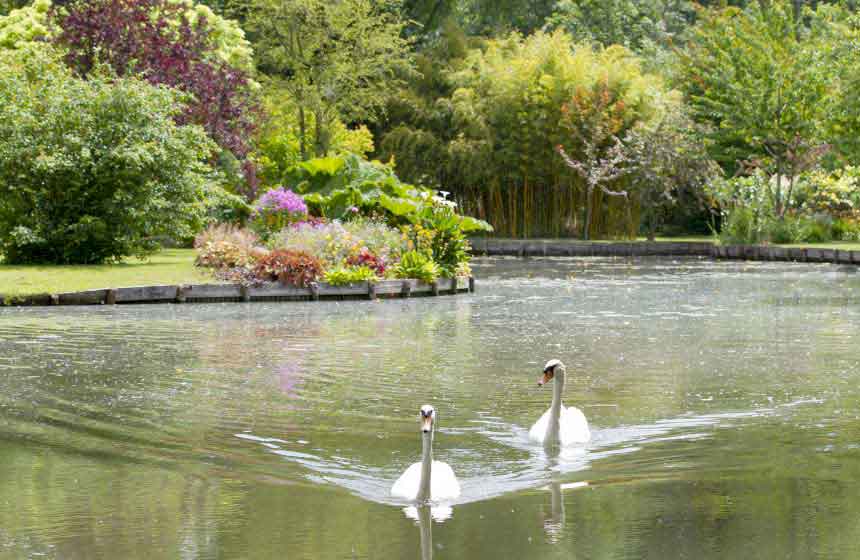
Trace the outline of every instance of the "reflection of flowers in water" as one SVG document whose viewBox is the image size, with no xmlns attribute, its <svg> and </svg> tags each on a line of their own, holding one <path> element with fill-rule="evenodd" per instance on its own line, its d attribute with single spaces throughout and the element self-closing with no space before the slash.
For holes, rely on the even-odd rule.
<svg viewBox="0 0 860 560">
<path fill-rule="evenodd" d="M 281 365 L 277 370 L 277 378 L 279 389 L 290 398 L 294 398 L 298 396 L 297 390 L 303 384 L 303 373 L 300 367 L 295 362 L 288 362 Z"/>
</svg>

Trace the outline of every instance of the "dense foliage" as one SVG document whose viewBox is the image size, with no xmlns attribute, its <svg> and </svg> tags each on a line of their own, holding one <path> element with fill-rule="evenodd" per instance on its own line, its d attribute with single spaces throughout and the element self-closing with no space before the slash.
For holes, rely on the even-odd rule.
<svg viewBox="0 0 860 560">
<path fill-rule="evenodd" d="M 468 51 L 458 69 L 446 74 L 454 89 L 449 96 L 439 98 L 429 109 L 415 105 L 382 140 L 384 155 L 395 157 L 399 169 L 407 177 L 416 177 L 453 192 L 454 198 L 469 212 L 488 220 L 498 232 L 512 236 L 581 234 L 583 230 L 588 182 L 566 166 L 554 148 L 565 143 L 576 159 L 587 151 L 582 136 L 590 135 L 595 121 L 611 123 L 610 136 L 622 134 L 636 124 L 655 118 L 666 91 L 658 77 L 642 72 L 638 59 L 622 46 L 602 50 L 574 44 L 568 36 L 559 32 L 552 34 L 537 33 L 525 39 L 518 35 L 488 42 L 484 48 Z M 600 198 L 593 202 L 602 209 L 594 224 L 594 232 L 621 234 L 628 230 L 623 221 L 608 221 L 605 217 L 627 215 L 622 204 Z M 581 114 L 565 118 L 565 107 Z"/>
<path fill-rule="evenodd" d="M 233 52 L 223 48 L 225 31 L 217 28 L 214 14 L 192 10 L 186 3 L 175 0 L 78 0 L 54 9 L 54 20 L 59 29 L 54 40 L 67 48 L 67 63 L 82 75 L 87 76 L 98 63 L 107 63 L 118 75 L 138 74 L 154 84 L 166 85 L 193 95 L 179 121 L 200 124 L 220 146 L 239 158 L 244 158 L 250 150 L 255 104 L 245 60 L 241 35 L 233 40 Z"/>
<path fill-rule="evenodd" d="M 24 50 L 47 43 L 61 49 L 68 67 L 87 80 L 108 82 L 107 71 L 184 92 L 172 113 L 178 125 L 199 124 L 220 147 L 206 162 L 216 170 L 194 223 L 225 222 L 252 226 L 265 240 L 277 239 L 290 224 L 313 219 L 348 222 L 358 217 L 381 220 L 419 243 L 425 229 L 447 248 L 426 248 L 442 275 L 459 267 L 465 236 L 488 230 L 511 236 L 627 237 L 726 229 L 728 237 L 774 242 L 778 239 L 851 238 L 856 218 L 845 206 L 858 197 L 852 170 L 860 158 L 860 15 L 855 2 L 663 0 L 347 0 L 336 2 L 313 0 L 0 0 L 0 51 Z M 307 213 L 261 206 L 260 196 L 273 190 L 302 196 Z M 373 263 L 344 262 L 338 278 L 377 269 Z M 443 217 L 446 199 L 459 210 Z"/>
<path fill-rule="evenodd" d="M 288 92 L 295 104 L 300 156 L 302 160 L 327 155 L 333 143 L 334 128 L 339 119 L 371 121 L 383 106 L 390 87 L 397 77 L 394 71 L 407 64 L 407 41 L 400 36 L 404 23 L 383 0 L 344 0 L 336 3 L 323 0 L 253 0 L 253 9 L 246 24 L 256 36 L 259 65 L 279 87 Z"/>
<path fill-rule="evenodd" d="M 178 125 L 173 118 L 183 109 L 178 93 L 134 78 L 116 78 L 96 71 L 86 80 L 74 76 L 50 47 L 33 45 L 14 51 L 0 51 L 0 246 L 8 262 L 98 263 L 130 255 L 144 254 L 156 247 L 156 236 L 186 237 L 192 234 L 193 228 L 203 217 L 202 199 L 209 170 L 204 163 L 214 146 L 198 126 Z"/>
</svg>

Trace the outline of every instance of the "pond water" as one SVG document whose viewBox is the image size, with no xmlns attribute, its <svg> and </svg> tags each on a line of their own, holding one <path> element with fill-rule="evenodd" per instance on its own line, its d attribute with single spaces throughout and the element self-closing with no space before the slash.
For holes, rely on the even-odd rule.
<svg viewBox="0 0 860 560">
<path fill-rule="evenodd" d="M 860 553 L 860 353 L 860 278 L 855 269 L 826 265 L 597 258 L 589 259 L 478 259 L 475 295 L 376 302 L 275 303 L 0 309 L 0 558 L 439 558 L 857 558 Z M 434 455 L 453 466 L 464 492 L 456 502 L 418 510 L 388 497 L 390 485 L 420 454 L 418 408 L 433 403 L 440 417 Z M 526 439 L 525 432 L 549 405 L 552 390 L 535 385 L 545 361 L 556 356 L 568 364 L 565 404 L 581 407 L 592 425 L 593 442 L 549 455 Z"/>
</svg>

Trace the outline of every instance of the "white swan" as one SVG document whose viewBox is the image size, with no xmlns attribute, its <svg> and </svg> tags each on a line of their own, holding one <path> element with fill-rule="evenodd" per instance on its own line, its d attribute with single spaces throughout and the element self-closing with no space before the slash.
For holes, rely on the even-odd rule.
<svg viewBox="0 0 860 560">
<path fill-rule="evenodd" d="M 411 465 L 397 480 L 392 486 L 391 491 L 392 496 L 418 502 L 449 500 L 460 496 L 460 486 L 454 473 L 450 466 L 443 462 L 433 460 L 432 447 L 436 421 L 436 413 L 432 406 L 424 405 L 420 409 L 422 437 L 422 461 Z"/>
<path fill-rule="evenodd" d="M 590 439 L 590 432 L 586 418 L 580 410 L 574 407 L 565 408 L 562 404 L 562 395 L 566 370 L 564 365 L 560 360 L 552 359 L 545 366 L 542 377 L 538 382 L 539 387 L 554 379 L 556 382 L 551 406 L 532 427 L 529 432 L 529 439 L 549 445 L 560 445 L 564 446 L 577 443 L 587 443 Z"/>
</svg>

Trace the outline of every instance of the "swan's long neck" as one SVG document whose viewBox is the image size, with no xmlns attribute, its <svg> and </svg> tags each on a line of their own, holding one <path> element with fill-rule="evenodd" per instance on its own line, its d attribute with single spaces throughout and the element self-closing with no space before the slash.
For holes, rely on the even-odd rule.
<svg viewBox="0 0 860 560">
<path fill-rule="evenodd" d="M 554 390 L 546 436 L 544 442 L 550 444 L 554 444 L 560 442 L 560 418 L 562 406 L 562 396 L 565 379 L 565 369 L 563 365 L 559 364 L 555 369 L 554 382 Z"/>
<path fill-rule="evenodd" d="M 432 432 L 422 433 L 422 453 L 421 474 L 419 484 L 419 489 L 415 500 L 422 501 L 426 501 L 430 499 L 431 478 L 431 468 L 433 460 L 432 446 L 433 434 Z"/>
</svg>

